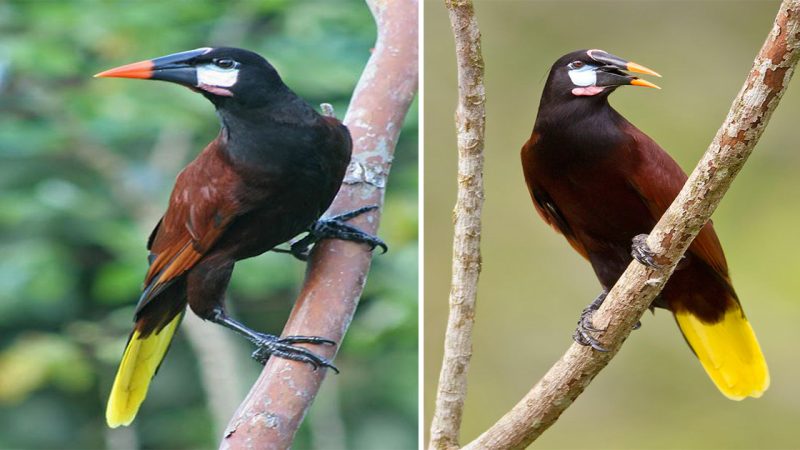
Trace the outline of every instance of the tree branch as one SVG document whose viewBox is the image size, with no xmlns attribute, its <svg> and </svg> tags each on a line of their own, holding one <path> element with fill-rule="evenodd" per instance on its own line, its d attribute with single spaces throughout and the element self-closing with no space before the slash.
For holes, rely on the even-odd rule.
<svg viewBox="0 0 800 450">
<path fill-rule="evenodd" d="M 344 121 L 352 134 L 354 145 L 353 157 L 342 187 L 328 213 L 333 214 L 369 205 L 382 205 L 385 187 L 395 146 L 404 119 L 418 87 L 417 0 L 366 0 L 377 23 L 378 36 L 374 51 L 358 83 Z M 222 449 L 284 449 L 290 447 L 300 423 L 317 393 L 326 371 L 312 369 L 309 365 L 280 358 L 270 358 L 261 375 L 229 424 L 221 444 Z M 328 240 L 317 244 L 310 259 L 304 284 L 283 332 L 284 335 L 319 335 L 341 343 L 352 318 L 365 283 L 372 255 L 364 245 L 338 240 Z M 353 221 L 356 226 L 369 233 L 376 233 L 380 216 L 376 210 Z M 332 359 L 336 349 L 316 347 L 312 350 Z"/>
<path fill-rule="evenodd" d="M 430 450 L 458 448 L 458 439 L 467 387 L 467 373 L 472 351 L 471 338 L 474 321 L 478 282 L 481 266 L 480 246 L 481 226 L 481 214 L 484 196 L 483 191 L 483 160 L 485 113 L 484 66 L 481 50 L 480 33 L 472 2 L 468 0 L 446 0 L 456 45 L 459 96 L 456 114 L 456 123 L 458 146 L 458 192 L 454 215 L 454 234 L 451 285 L 449 300 L 450 309 L 445 339 L 445 346 L 437 393 L 437 401 L 431 428 Z"/>
<path fill-rule="evenodd" d="M 800 56 L 800 0 L 784 0 L 777 15 L 773 28 L 761 50 L 741 91 L 734 101 L 726 120 L 679 195 L 655 227 L 648 240 L 649 247 L 659 255 L 658 262 L 664 266 L 653 270 L 633 261 L 610 293 L 592 321 L 599 328 L 607 328 L 600 342 L 611 352 L 602 353 L 574 343 L 562 357 L 517 405 L 465 449 L 494 449 L 523 448 L 532 442 L 553 423 L 615 355 L 637 321 L 662 289 L 678 261 L 710 217 L 755 146 L 785 90 Z"/>
</svg>

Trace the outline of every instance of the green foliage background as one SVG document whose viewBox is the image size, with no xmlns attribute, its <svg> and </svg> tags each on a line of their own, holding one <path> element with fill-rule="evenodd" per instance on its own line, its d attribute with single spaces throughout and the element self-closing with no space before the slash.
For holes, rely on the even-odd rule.
<svg viewBox="0 0 800 450">
<path fill-rule="evenodd" d="M 523 180 L 518 151 L 530 135 L 544 82 L 552 62 L 565 53 L 582 48 L 600 48 L 658 70 L 664 78 L 654 80 L 663 90 L 623 87 L 610 97 L 613 106 L 670 152 L 687 171 L 693 168 L 722 122 L 772 24 L 780 1 L 476 1 L 486 67 L 487 115 L 483 264 L 462 442 L 474 438 L 514 405 L 566 349 L 581 309 L 596 296 L 600 288 L 588 264 L 536 215 Z M 719 394 L 683 341 L 670 314 L 662 310 L 644 316 L 642 328 L 631 335 L 621 352 L 549 431 L 536 444 L 536 448 L 672 449 L 799 448 L 796 426 L 800 415 L 799 352 L 800 282 L 799 183 L 800 155 L 797 134 L 800 111 L 800 81 L 796 76 L 755 151 L 714 216 L 715 227 L 725 248 L 734 283 L 771 368 L 772 386 L 761 399 L 732 402 Z M 426 425 L 430 421 L 446 320 L 452 226 L 451 215 L 456 189 L 455 136 L 452 123 L 456 86 L 453 40 L 442 2 L 425 2 L 425 347 L 425 386 Z"/>
<path fill-rule="evenodd" d="M 375 26 L 363 1 L 194 1 L 167 2 L 55 1 L 0 2 L 0 310 L 0 448 L 214 448 L 221 439 L 201 383 L 197 358 L 183 331 L 179 333 L 132 428 L 107 431 L 104 422 L 105 401 L 131 324 L 132 314 L 146 267 L 145 239 L 164 207 L 176 172 L 216 135 L 219 127 L 211 105 L 199 95 L 173 85 L 132 80 L 92 79 L 93 74 L 110 67 L 203 46 L 228 45 L 249 48 L 269 58 L 290 86 L 313 105 L 330 101 L 341 118 L 374 42 Z M 376 258 L 360 308 L 336 361 L 343 374 L 329 377 L 297 440 L 294 448 L 412 448 L 417 442 L 417 115 L 414 107 L 403 130 L 390 181 L 380 233 L 392 250 Z M 304 265 L 285 255 L 269 254 L 239 264 L 229 292 L 232 313 L 256 329 L 279 333 L 303 278 Z M 220 380 L 235 385 L 241 400 L 261 367 L 249 358 L 250 345 L 234 337 L 235 379 Z"/>
</svg>

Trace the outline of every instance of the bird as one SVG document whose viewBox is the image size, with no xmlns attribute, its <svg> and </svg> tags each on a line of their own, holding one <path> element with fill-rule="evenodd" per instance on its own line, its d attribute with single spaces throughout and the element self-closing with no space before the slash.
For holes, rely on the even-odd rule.
<svg viewBox="0 0 800 450">
<path fill-rule="evenodd" d="M 257 346 L 252 356 L 264 365 L 270 355 L 307 363 L 312 367 L 337 369 L 330 361 L 296 344 L 334 345 L 335 341 L 315 336 L 288 336 L 282 338 L 250 329 L 226 314 L 223 300 L 236 262 L 272 250 L 290 253 L 304 261 L 314 243 L 327 238 L 346 239 L 386 250 L 385 243 L 344 222 L 377 207 L 370 206 L 321 220 L 339 190 L 351 157 L 352 141 L 347 127 L 334 117 L 319 114 L 285 84 L 273 66 L 257 53 L 233 47 L 204 47 L 122 66 L 94 75 L 99 78 L 126 78 L 164 81 L 181 85 L 205 96 L 214 106 L 220 122 L 220 133 L 177 176 L 167 208 L 147 241 L 149 267 L 134 315 L 134 323 L 110 393 L 106 411 L 107 424 L 112 428 L 129 425 L 134 419 L 146 395 L 150 383 L 165 356 L 187 306 L 199 317 L 236 331 Z M 288 250 L 276 246 L 291 242 Z M 305 238 L 289 241 L 307 232 Z"/>
<path fill-rule="evenodd" d="M 595 336 L 600 331 L 592 326 L 591 317 L 633 259 L 652 267 L 657 265 L 657 259 L 645 242 L 647 235 L 678 194 L 688 176 L 665 150 L 627 120 L 609 104 L 608 96 L 620 86 L 660 87 L 627 72 L 659 76 L 655 71 L 598 49 L 572 51 L 558 59 L 553 65 L 544 86 L 532 134 L 520 150 L 524 177 L 535 208 L 544 221 L 565 237 L 574 250 L 588 260 L 603 289 L 601 294 L 583 311 L 573 338 L 580 344 L 605 352 Z M 759 398 L 768 387 L 770 380 L 767 365 L 752 327 L 748 321 L 732 284 L 727 262 L 713 225 L 710 221 L 703 227 L 650 309 L 661 308 L 671 311 L 684 338 L 719 391 L 729 399 Z"/>
</svg>

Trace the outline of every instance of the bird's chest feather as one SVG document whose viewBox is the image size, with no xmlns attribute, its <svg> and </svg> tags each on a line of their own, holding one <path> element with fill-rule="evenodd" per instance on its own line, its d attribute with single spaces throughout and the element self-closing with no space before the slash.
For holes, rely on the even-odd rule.
<svg viewBox="0 0 800 450">
<path fill-rule="evenodd" d="M 633 235 L 647 232 L 655 221 L 630 182 L 630 175 L 638 169 L 638 157 L 623 143 L 616 145 L 586 145 L 550 142 L 541 138 L 527 153 L 523 152 L 523 165 L 527 181 L 532 190 L 545 192 L 555 208 L 578 239 L 588 244 L 623 245 L 627 247 Z"/>
<path fill-rule="evenodd" d="M 338 143 L 328 140 L 325 135 L 314 130 L 297 130 L 290 128 L 281 132 L 267 133 L 253 137 L 247 142 L 236 146 L 236 152 L 231 156 L 233 170 L 239 173 L 243 182 L 240 187 L 242 196 L 255 207 L 273 210 L 280 209 L 303 211 L 312 215 L 321 213 L 320 208 L 324 210 L 341 182 L 349 157 L 343 155 Z"/>
</svg>

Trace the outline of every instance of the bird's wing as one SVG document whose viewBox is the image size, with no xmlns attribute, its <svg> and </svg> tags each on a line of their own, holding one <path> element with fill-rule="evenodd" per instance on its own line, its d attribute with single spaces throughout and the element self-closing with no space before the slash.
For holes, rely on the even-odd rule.
<svg viewBox="0 0 800 450">
<path fill-rule="evenodd" d="M 581 255 L 588 260 L 588 253 L 585 248 L 576 237 L 572 229 L 555 203 L 545 189 L 538 181 L 537 166 L 534 160 L 535 149 L 534 148 L 539 138 L 539 134 L 534 132 L 531 137 L 522 148 L 521 153 L 522 164 L 525 180 L 536 210 L 543 220 L 564 236 L 572 247 Z"/>
<path fill-rule="evenodd" d="M 575 236 L 567 221 L 564 218 L 562 214 L 546 192 L 536 188 L 531 188 L 530 191 L 535 208 L 544 221 L 550 225 L 565 237 L 571 246 L 581 255 L 588 260 L 589 258 L 588 253 L 582 244 Z"/>
<path fill-rule="evenodd" d="M 677 196 L 688 177 L 676 162 L 656 143 L 646 135 L 631 125 L 625 130 L 634 138 L 634 150 L 639 156 L 638 166 L 632 173 L 629 180 L 634 190 L 638 193 L 656 221 L 661 217 Z M 710 220 L 701 230 L 689 248 L 689 252 L 703 261 L 730 284 L 727 263 L 721 245 L 713 228 L 713 224 Z"/>
<path fill-rule="evenodd" d="M 168 209 L 153 231 L 148 243 L 150 266 L 145 279 L 145 288 L 137 306 L 137 312 L 179 277 L 196 265 L 220 238 L 235 218 L 243 213 L 244 208 L 236 197 L 235 187 L 239 185 L 238 178 L 231 168 L 227 159 L 219 149 L 216 139 L 190 164 L 178 176 L 170 200 Z"/>
</svg>

